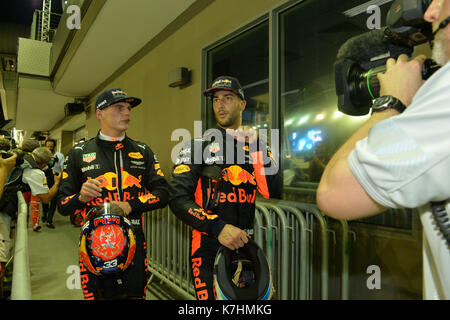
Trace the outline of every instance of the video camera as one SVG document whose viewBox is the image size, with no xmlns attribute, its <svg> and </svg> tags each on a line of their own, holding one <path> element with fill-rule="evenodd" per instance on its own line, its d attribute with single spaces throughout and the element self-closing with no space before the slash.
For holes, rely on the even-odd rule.
<svg viewBox="0 0 450 320">
<path fill-rule="evenodd" d="M 3 159 L 9 158 L 15 154 L 17 154 L 16 163 L 15 162 L 15 167 L 18 167 L 23 164 L 25 152 L 18 148 L 7 151 L 3 150 L 0 150 L 0 154 Z"/>
<path fill-rule="evenodd" d="M 402 54 L 411 55 L 415 46 L 431 41 L 434 37 L 431 24 L 423 20 L 424 14 L 433 0 L 395 0 L 388 11 L 386 19 L 386 27 L 368 32 L 349 39 L 339 49 L 334 67 L 335 71 L 335 85 L 338 98 L 338 109 L 345 114 L 355 116 L 368 114 L 373 100 L 379 96 L 380 85 L 377 77 L 378 73 L 386 71 L 386 61 L 390 58 L 396 58 Z M 421 77 L 425 80 L 441 67 L 428 58 L 423 65 Z"/>
<path fill-rule="evenodd" d="M 51 170 L 53 168 L 58 161 L 58 158 L 55 154 L 55 157 L 54 155 L 48 164 L 48 166 Z"/>
</svg>

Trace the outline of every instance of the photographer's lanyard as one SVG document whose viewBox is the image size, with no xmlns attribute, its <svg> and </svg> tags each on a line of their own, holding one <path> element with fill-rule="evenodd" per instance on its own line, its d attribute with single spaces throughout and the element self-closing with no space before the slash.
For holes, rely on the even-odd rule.
<svg viewBox="0 0 450 320">
<path fill-rule="evenodd" d="M 115 170 L 117 178 L 117 187 L 118 201 L 122 201 L 121 199 L 121 195 L 123 192 L 122 184 L 123 182 L 123 162 L 122 151 L 121 149 L 114 151 L 114 162 Z M 118 152 L 119 154 L 119 164 L 117 162 L 116 156 Z M 119 165 L 119 168 L 118 167 L 117 165 Z"/>
</svg>

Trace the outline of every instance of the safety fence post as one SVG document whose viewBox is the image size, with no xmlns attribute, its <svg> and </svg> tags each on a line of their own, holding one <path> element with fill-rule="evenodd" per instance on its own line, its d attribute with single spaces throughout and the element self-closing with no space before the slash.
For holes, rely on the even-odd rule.
<svg viewBox="0 0 450 320">
<path fill-rule="evenodd" d="M 313 230 L 313 219 L 310 219 L 311 214 L 317 221 L 321 232 L 321 260 L 321 300 L 328 300 L 328 242 L 327 223 L 323 215 L 317 207 L 311 204 L 302 203 L 298 202 L 286 201 L 282 201 L 285 203 L 301 210 L 307 215 L 307 220 L 310 222 L 309 229 Z M 309 245 L 313 247 L 313 231 L 310 236 L 311 241 Z M 312 253 L 311 247 L 309 248 L 311 255 L 311 263 L 312 261 Z M 313 278 L 312 271 L 311 267 L 310 280 Z M 310 290 L 312 291 L 312 281 L 311 286 Z"/>
<path fill-rule="evenodd" d="M 18 200 L 18 207 L 17 230 L 15 238 L 14 252 L 13 272 L 11 294 L 11 300 L 31 300 L 31 283 L 29 261 L 27 226 L 27 206 L 25 201 L 21 192 L 17 192 Z"/>
<path fill-rule="evenodd" d="M 263 206 L 268 209 L 272 212 L 276 214 L 275 218 L 275 223 L 272 224 L 272 227 L 275 228 L 275 235 L 276 235 L 273 239 L 276 245 L 277 250 L 276 251 L 277 254 L 273 271 L 272 272 L 276 271 L 276 277 L 279 288 L 280 294 L 279 298 L 283 300 L 287 300 L 288 298 L 288 267 L 289 250 L 288 237 L 288 226 L 286 217 L 283 211 L 278 207 L 270 203 L 256 203 L 256 205 L 260 210 Z"/>
<path fill-rule="evenodd" d="M 307 245 L 307 232 L 312 230 L 307 229 L 306 221 L 302 213 L 297 209 L 284 204 L 278 203 L 277 205 L 285 211 L 288 220 L 290 233 L 289 243 L 290 251 L 289 255 L 290 259 L 289 267 L 290 267 L 289 273 L 291 278 L 289 299 L 298 300 L 298 299 L 303 300 L 307 299 L 307 283 L 306 279 L 308 264 Z"/>
</svg>

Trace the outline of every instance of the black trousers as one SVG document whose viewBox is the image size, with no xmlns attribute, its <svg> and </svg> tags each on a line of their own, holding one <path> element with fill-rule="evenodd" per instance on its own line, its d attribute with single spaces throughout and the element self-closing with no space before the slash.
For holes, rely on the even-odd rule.
<svg viewBox="0 0 450 320">
<path fill-rule="evenodd" d="M 43 215 L 43 219 L 44 219 L 49 223 L 53 223 L 53 217 L 56 210 L 57 201 L 55 196 L 55 199 L 54 197 L 49 204 L 46 204 L 42 203 Z"/>
<path fill-rule="evenodd" d="M 53 217 L 56 210 L 57 201 L 56 196 L 49 202 L 51 203 L 47 204 L 42 203 L 43 217 L 43 219 L 47 221 L 49 223 L 53 223 Z M 54 177 L 53 173 L 51 169 L 47 169 L 45 172 L 48 187 L 51 188 L 54 184 Z"/>
</svg>

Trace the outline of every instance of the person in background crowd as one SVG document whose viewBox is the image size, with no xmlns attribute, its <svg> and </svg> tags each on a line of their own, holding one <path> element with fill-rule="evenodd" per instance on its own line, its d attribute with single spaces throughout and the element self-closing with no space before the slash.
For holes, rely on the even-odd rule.
<svg viewBox="0 0 450 320">
<path fill-rule="evenodd" d="M 61 153 L 56 151 L 56 141 L 52 139 L 46 139 L 45 146 L 52 152 L 53 158 L 51 162 L 44 171 L 47 179 L 47 184 L 50 189 L 54 184 L 54 175 L 62 172 L 64 168 L 64 155 Z M 49 204 L 42 204 L 42 220 L 46 225 L 48 227 L 53 229 L 55 227 L 53 223 L 53 217 L 56 210 L 57 201 L 54 197 Z"/>
<path fill-rule="evenodd" d="M 0 300 L 4 299 L 3 292 L 3 281 L 5 274 L 5 269 L 7 261 L 10 259 L 11 243 L 12 238 L 11 231 L 11 217 L 8 213 L 0 212 Z M 4 185 L 7 179 L 8 173 L 14 168 L 17 156 L 16 153 L 10 157 L 5 159 L 2 157 L 0 157 L 0 199 L 3 195 Z M 8 151 L 10 145 L 8 140 L 4 138 L 0 138 L 0 150 Z"/>
<path fill-rule="evenodd" d="M 38 141 L 30 139 L 23 142 L 22 146 L 22 150 L 26 152 L 24 159 L 22 178 L 23 185 L 22 192 L 27 205 L 31 206 L 32 216 L 33 230 L 37 231 L 41 229 L 39 222 L 39 199 L 43 204 L 47 204 L 56 196 L 61 179 L 61 173 L 55 176 L 54 184 L 49 190 L 44 171 L 47 165 L 49 164 L 53 157 L 49 149 L 45 147 L 40 147 Z"/>
</svg>

